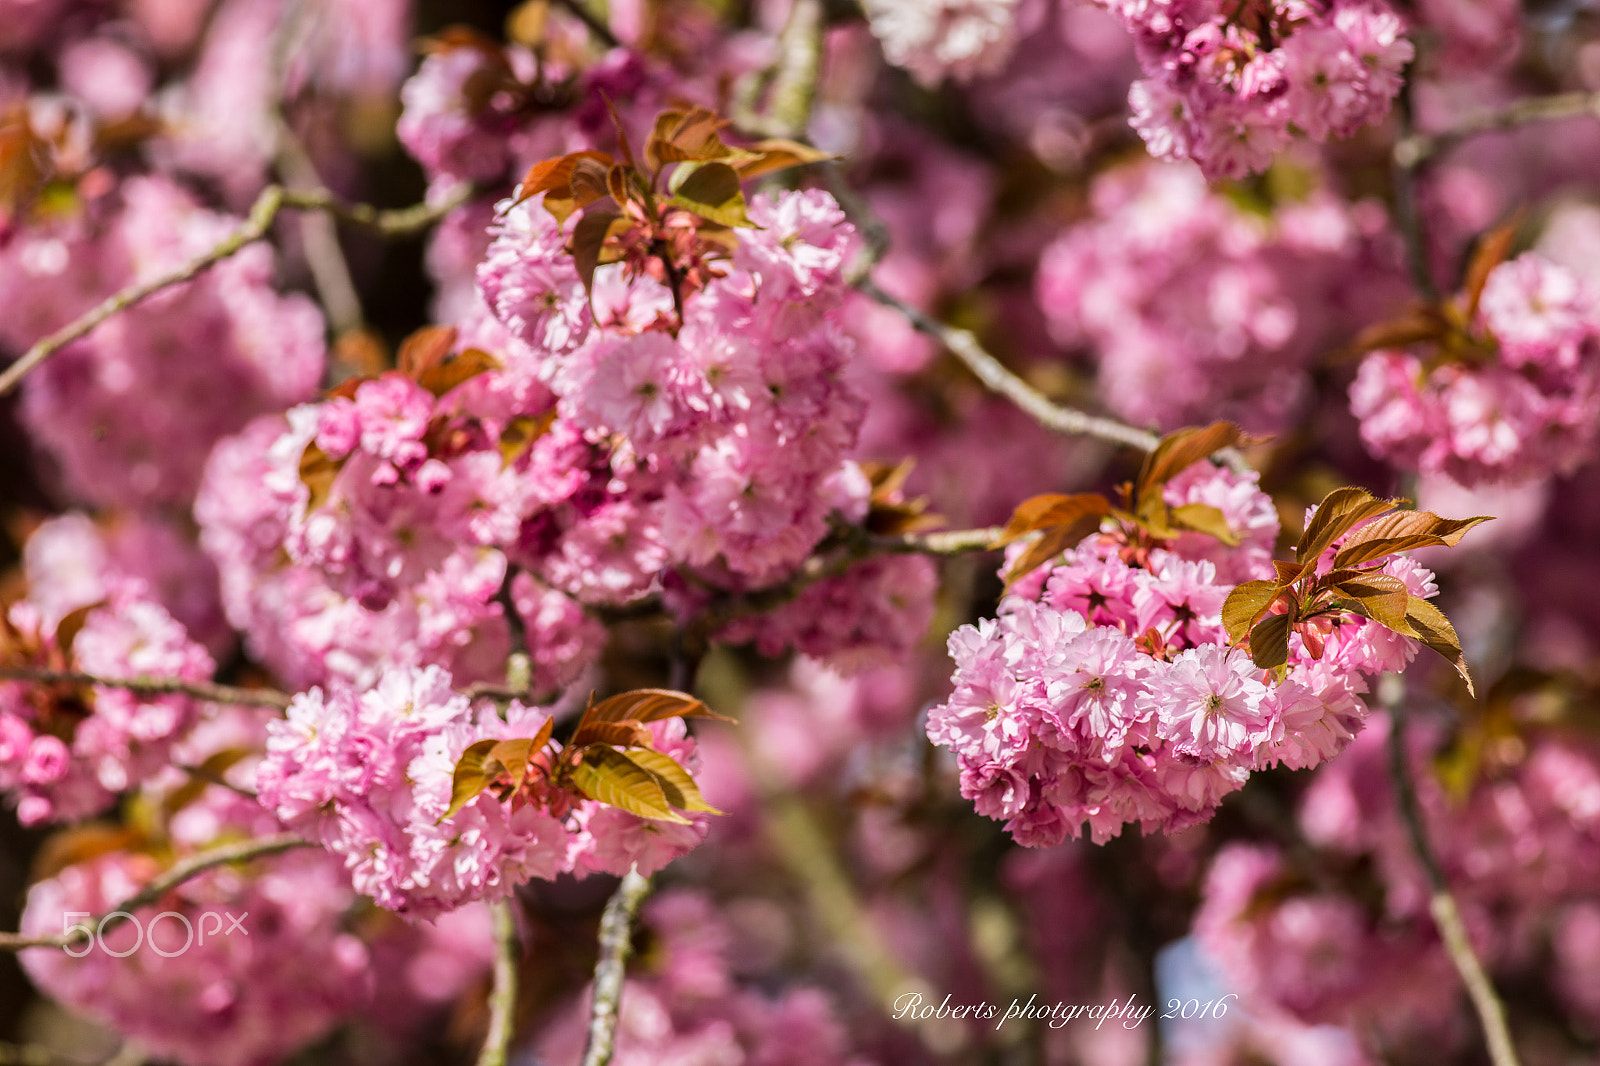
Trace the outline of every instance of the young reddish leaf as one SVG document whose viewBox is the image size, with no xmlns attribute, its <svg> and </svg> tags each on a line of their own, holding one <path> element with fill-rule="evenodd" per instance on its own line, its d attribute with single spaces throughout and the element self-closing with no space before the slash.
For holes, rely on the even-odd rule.
<svg viewBox="0 0 1600 1066">
<path fill-rule="evenodd" d="M 1250 631 L 1249 647 L 1252 660 L 1259 668 L 1272 669 L 1286 665 L 1288 654 L 1287 642 L 1292 620 L 1288 614 L 1267 615 Z"/>
<path fill-rule="evenodd" d="M 1523 221 L 1523 212 L 1519 211 L 1513 218 L 1484 234 L 1477 243 L 1468 266 L 1463 287 L 1467 300 L 1465 318 L 1469 325 L 1476 316 L 1483 290 L 1491 272 L 1507 259 Z"/>
<path fill-rule="evenodd" d="M 257 753 L 248 748 L 227 748 L 212 754 L 191 771 L 189 779 L 181 786 L 166 796 L 162 803 L 163 813 L 169 817 L 184 809 L 197 800 L 214 781 L 243 759 L 250 757 Z"/>
<path fill-rule="evenodd" d="M 1274 603 L 1282 591 L 1282 586 L 1273 581 L 1255 580 L 1238 585 L 1228 595 L 1222 607 L 1221 618 L 1231 643 L 1238 643 L 1258 620 Z"/>
<path fill-rule="evenodd" d="M 740 227 L 752 226 L 746 214 L 746 204 L 737 174 L 729 164 L 718 162 L 701 163 L 676 190 L 668 203 L 725 226 Z"/>
<path fill-rule="evenodd" d="M 1314 561 L 1303 563 L 1295 563 L 1282 560 L 1274 560 L 1273 563 L 1278 584 L 1285 586 L 1292 584 L 1314 569 Z"/>
<path fill-rule="evenodd" d="M 837 157 L 796 141 L 776 138 L 757 142 L 749 147 L 750 158 L 735 161 L 733 165 L 742 180 L 748 180 L 761 175 L 796 166 L 831 160 Z"/>
<path fill-rule="evenodd" d="M 1341 581 L 1332 585 L 1333 590 L 1343 596 L 1356 601 L 1363 615 L 1385 627 L 1407 636 L 1418 636 L 1407 623 L 1407 603 L 1410 595 L 1404 583 L 1399 578 L 1379 573 L 1373 573 Z"/>
<path fill-rule="evenodd" d="M 557 410 L 553 408 L 539 416 L 519 416 L 511 420 L 502 431 L 498 444 L 503 460 L 502 469 L 508 468 L 530 449 L 537 440 L 550 430 L 557 416 Z"/>
<path fill-rule="evenodd" d="M 748 153 L 728 148 L 721 140 L 719 132 L 724 124 L 713 112 L 697 106 L 687 111 L 669 110 L 659 114 L 645 152 L 647 164 L 656 173 L 667 163 L 723 160 Z"/>
<path fill-rule="evenodd" d="M 1223 512 L 1218 508 L 1202 503 L 1191 503 L 1172 508 L 1170 514 L 1172 523 L 1182 528 L 1208 534 L 1227 546 L 1237 546 L 1241 539 L 1232 531 Z"/>
<path fill-rule="evenodd" d="M 731 720 L 710 711 L 702 701 L 683 692 L 663 689 L 638 689 L 616 695 L 591 705 L 584 715 L 584 721 L 615 722 L 631 719 L 644 723 L 678 717 L 702 717 L 725 721 Z"/>
<path fill-rule="evenodd" d="M 1217 422 L 1205 427 L 1189 427 L 1177 430 L 1163 438 L 1145 460 L 1138 482 L 1138 495 L 1141 499 L 1191 465 L 1219 450 L 1240 445 L 1249 439 L 1238 426 L 1228 422 Z"/>
<path fill-rule="evenodd" d="M 1404 348 L 1414 344 L 1440 341 L 1450 333 L 1452 326 L 1436 309 L 1429 307 L 1417 307 L 1396 318 L 1375 324 L 1362 330 L 1350 346 L 1351 354 L 1360 355 L 1376 350 Z"/>
<path fill-rule="evenodd" d="M 458 333 L 456 327 L 438 326 L 425 326 L 409 335 L 402 341 L 397 356 L 397 367 L 401 373 L 414 381 L 419 381 L 422 375 L 443 361 L 454 348 Z"/>
<path fill-rule="evenodd" d="M 587 293 L 591 291 L 594 274 L 601 260 L 606 240 L 612 235 L 614 228 L 627 225 L 626 220 L 615 209 L 594 207 L 587 210 L 574 227 L 572 241 L 572 253 L 576 267 Z"/>
<path fill-rule="evenodd" d="M 1463 655 L 1458 635 L 1446 616 L 1431 602 L 1420 597 L 1410 596 L 1406 610 L 1406 620 L 1414 635 L 1428 647 L 1447 660 L 1466 684 L 1469 694 L 1475 697 L 1475 687 Z"/>
<path fill-rule="evenodd" d="M 1045 494 L 1032 497 L 1018 504 L 1000 536 L 992 544 L 996 547 L 1003 547 L 1035 531 L 1057 526 L 1074 525 L 1084 518 L 1093 517 L 1097 529 L 1099 519 L 1112 511 L 1109 502 L 1101 494 Z"/>
<path fill-rule="evenodd" d="M 570 200 L 573 194 L 572 183 L 579 164 L 587 160 L 608 170 L 613 163 L 612 156 L 602 152 L 587 150 L 549 159 L 533 164 L 525 174 L 515 201 L 519 203 L 541 193 L 547 193 L 545 204 L 549 209 L 551 199 Z M 570 210 L 557 216 L 558 221 L 564 222 Z"/>
<path fill-rule="evenodd" d="M 689 820 L 669 805 L 660 778 L 622 753 L 608 746 L 596 745 L 584 750 L 581 761 L 570 770 L 571 783 L 580 793 L 595 801 L 617 807 L 644 818 L 688 825 Z"/>
<path fill-rule="evenodd" d="M 1090 514 L 1068 524 L 1053 526 L 1042 532 L 1039 537 L 1018 559 L 1007 573 L 1005 582 L 1008 586 L 1046 562 L 1070 548 L 1076 547 L 1083 539 L 1098 530 L 1101 516 Z"/>
<path fill-rule="evenodd" d="M 548 719 L 541 731 L 544 737 L 501 740 L 488 750 L 482 765 L 483 772 L 491 782 L 503 773 L 509 775 L 513 788 L 520 788 L 526 778 L 530 759 L 548 740 L 553 721 Z"/>
<path fill-rule="evenodd" d="M 44 839 L 30 866 L 30 880 L 37 881 L 53 877 L 65 869 L 108 853 L 132 851 L 148 846 L 149 842 L 144 833 L 135 828 L 99 823 L 88 823 L 63 829 L 52 833 Z"/>
<path fill-rule="evenodd" d="M 85 625 L 91 612 L 105 605 L 105 601 L 101 600 L 91 604 L 81 606 L 65 614 L 57 624 L 54 635 L 57 648 L 65 655 L 70 656 L 77 636 Z"/>
<path fill-rule="evenodd" d="M 720 815 L 724 813 L 706 802 L 688 771 L 671 757 L 658 751 L 634 748 L 627 751 L 626 755 L 633 761 L 654 774 L 661 785 L 666 799 L 673 807 L 690 812 L 700 812 Z"/>
<path fill-rule="evenodd" d="M 627 719 L 620 722 L 598 721 L 585 722 L 571 737 L 571 746 L 579 747 L 594 743 L 607 744 L 621 748 L 653 748 L 654 736 L 637 720 Z"/>
<path fill-rule="evenodd" d="M 1295 560 L 1307 563 L 1314 562 L 1337 539 L 1356 525 L 1393 509 L 1406 501 L 1377 499 L 1364 489 L 1353 487 L 1341 487 L 1329 492 L 1317 506 L 1295 549 Z"/>
<path fill-rule="evenodd" d="M 477 348 L 469 348 L 427 368 L 416 379 L 418 384 L 438 398 L 442 396 L 468 380 L 485 372 L 502 369 L 504 365 L 494 356 Z"/>
<path fill-rule="evenodd" d="M 1454 547 L 1468 530 L 1486 521 L 1492 520 L 1492 516 L 1480 516 L 1464 519 L 1444 519 L 1427 511 L 1397 511 L 1378 518 L 1352 531 L 1334 557 L 1334 566 L 1339 568 L 1355 566 L 1399 552 L 1434 546 Z"/>
<path fill-rule="evenodd" d="M 447 809 L 436 822 L 436 826 L 451 817 L 482 793 L 494 776 L 485 771 L 485 762 L 489 752 L 500 742 L 492 737 L 470 745 L 458 760 L 453 772 L 451 801 Z"/>
<path fill-rule="evenodd" d="M 313 440 L 307 443 L 300 460 L 298 469 L 301 482 L 305 484 L 310 494 L 307 506 L 307 513 L 315 510 L 325 502 L 331 490 L 333 482 L 343 465 L 343 460 L 335 461 L 325 454 Z"/>
</svg>

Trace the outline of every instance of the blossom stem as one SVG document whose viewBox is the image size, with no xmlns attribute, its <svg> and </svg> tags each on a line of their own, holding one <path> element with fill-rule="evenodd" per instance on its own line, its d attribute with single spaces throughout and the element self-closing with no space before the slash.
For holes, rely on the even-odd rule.
<svg viewBox="0 0 1600 1066">
<path fill-rule="evenodd" d="M 62 671 L 30 667 L 0 667 L 0 680 L 23 681 L 43 684 L 88 685 L 125 690 L 147 695 L 165 695 L 180 694 L 219 703 L 241 705 L 287 708 L 293 700 L 289 694 L 269 688 L 246 688 L 166 677 L 109 678 L 78 671 Z"/>
<path fill-rule="evenodd" d="M 477 1060 L 477 1066 L 506 1066 L 514 1027 L 514 1017 L 518 994 L 518 973 L 521 954 L 512 899 L 497 901 L 492 908 L 493 934 L 496 947 L 493 976 L 493 989 L 490 995 L 490 1022 L 484 1045 Z"/>
<path fill-rule="evenodd" d="M 581 1066 L 608 1066 L 615 1051 L 615 1037 L 628 957 L 632 950 L 632 927 L 640 907 L 651 890 L 651 880 L 632 869 L 622 880 L 605 907 L 599 929 L 599 957 L 595 966 L 587 1040 Z"/>
<path fill-rule="evenodd" d="M 156 903 L 168 892 L 210 869 L 313 845 L 297 834 L 289 832 L 222 845 L 196 854 L 176 864 L 92 923 L 83 923 L 62 934 L 34 937 L 0 932 L 0 951 L 16 951 L 37 947 L 61 948 L 71 944 L 83 937 L 86 926 L 100 932 L 107 925 L 113 926 L 137 909 Z"/>
<path fill-rule="evenodd" d="M 1380 700 L 1392 716 L 1388 740 L 1390 771 L 1402 820 L 1406 826 L 1412 848 L 1430 885 L 1430 911 L 1446 950 L 1467 991 L 1483 1029 L 1493 1066 L 1520 1066 L 1507 1024 L 1505 1009 L 1469 939 L 1457 905 L 1426 829 L 1413 782 L 1404 742 L 1404 683 L 1398 675 L 1388 674 L 1381 679 L 1379 689 Z"/>
<path fill-rule="evenodd" d="M 321 210 L 389 236 L 408 234 L 427 228 L 468 197 L 471 190 L 466 187 L 435 204 L 426 203 L 395 210 L 380 209 L 364 204 L 347 203 L 326 189 L 288 190 L 279 185 L 269 185 L 257 198 L 242 224 L 216 245 L 173 270 L 125 287 L 70 323 L 38 340 L 0 376 L 0 397 L 8 393 L 28 374 L 64 347 L 88 334 L 105 321 L 172 286 L 189 281 L 247 246 L 265 237 L 281 209 Z"/>
</svg>

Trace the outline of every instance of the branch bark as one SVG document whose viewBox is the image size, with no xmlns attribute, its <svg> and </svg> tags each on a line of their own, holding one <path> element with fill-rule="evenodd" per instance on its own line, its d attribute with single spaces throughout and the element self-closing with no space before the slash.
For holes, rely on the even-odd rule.
<svg viewBox="0 0 1600 1066">
<path fill-rule="evenodd" d="M 520 950 L 512 898 L 498 901 L 492 908 L 493 932 L 496 948 L 492 991 L 490 995 L 490 1022 L 484 1045 L 477 1060 L 477 1066 L 506 1066 L 514 1027 L 514 1017 L 518 994 L 518 977 Z"/>
<path fill-rule="evenodd" d="M 98 931 L 102 922 L 114 926 L 125 919 L 111 919 L 120 912 L 129 913 L 157 902 L 168 892 L 202 873 L 219 866 L 245 861 L 313 845 L 297 834 L 287 832 L 215 847 L 183 860 L 88 925 Z M 0 951 L 16 951 L 37 947 L 62 948 L 79 940 L 85 935 L 83 922 L 70 931 L 52 936 L 28 937 L 21 934 L 0 933 Z"/>
<path fill-rule="evenodd" d="M 1487 133 L 1507 131 L 1528 124 L 1588 116 L 1600 119 L 1600 92 L 1573 92 L 1569 93 L 1524 98 L 1499 108 L 1480 111 L 1441 131 L 1433 133 L 1408 133 L 1397 141 L 1393 150 L 1393 158 L 1397 166 L 1406 170 L 1415 170 L 1466 140 Z"/>
<path fill-rule="evenodd" d="M 651 889 L 650 879 L 630 870 L 609 900 L 602 916 L 599 932 L 599 956 L 594 973 L 588 1033 L 582 1066 L 608 1066 L 615 1052 L 615 1036 L 628 957 L 631 953 L 632 927 L 638 911 Z"/>
<path fill-rule="evenodd" d="M 1379 698 L 1392 717 L 1388 741 L 1390 774 L 1395 789 L 1399 811 L 1408 833 L 1412 849 L 1424 871 L 1430 887 L 1430 911 L 1445 948 L 1468 993 L 1484 1031 L 1490 1058 L 1494 1066 L 1520 1066 L 1507 1024 L 1505 1008 L 1471 944 L 1446 877 L 1427 832 L 1412 778 L 1404 740 L 1404 683 L 1398 675 L 1389 674 L 1380 679 Z"/>
<path fill-rule="evenodd" d="M 61 671 L 29 667 L 0 667 L 0 680 L 31 682 L 43 684 L 88 685 L 125 690 L 148 695 L 164 695 L 181 694 L 218 703 L 286 708 L 292 703 L 292 696 L 278 690 L 263 688 L 248 688 L 162 677 L 112 678 L 76 671 Z"/>
</svg>

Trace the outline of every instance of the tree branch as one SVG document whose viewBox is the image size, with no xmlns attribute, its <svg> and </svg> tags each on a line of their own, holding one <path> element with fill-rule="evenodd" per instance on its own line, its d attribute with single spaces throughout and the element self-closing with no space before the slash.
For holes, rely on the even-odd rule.
<svg viewBox="0 0 1600 1066">
<path fill-rule="evenodd" d="M 490 996 L 490 1022 L 484 1045 L 477 1060 L 477 1066 L 506 1066 L 513 1032 L 515 1008 L 517 1004 L 520 951 L 512 898 L 497 901 L 492 908 L 493 930 L 496 947 L 493 989 Z"/>
<path fill-rule="evenodd" d="M 127 286 L 72 322 L 35 342 L 22 356 L 0 374 L 0 397 L 14 389 L 23 377 L 67 345 L 83 337 L 112 316 L 133 307 L 166 288 L 194 279 L 207 269 L 265 236 L 281 209 L 287 208 L 328 211 L 341 218 L 391 236 L 413 233 L 427 228 L 469 197 L 472 190 L 464 187 L 436 204 L 421 204 L 389 211 L 362 204 L 349 204 L 325 189 L 293 191 L 271 184 L 257 197 L 244 222 L 218 244 L 175 269 Z"/>
<path fill-rule="evenodd" d="M 588 1034 L 581 1066 L 608 1066 L 615 1051 L 615 1036 L 628 956 L 631 952 L 632 927 L 638 911 L 651 889 L 650 880 L 634 869 L 625 876 L 608 902 L 602 916 L 599 932 L 599 955 L 594 972 Z"/>
<path fill-rule="evenodd" d="M 286 708 L 292 703 L 292 696 L 278 690 L 263 688 L 246 688 L 172 678 L 155 677 L 109 678 L 77 671 L 60 671 L 30 667 L 0 667 L 0 680 L 23 681 L 43 684 L 90 685 L 125 690 L 148 695 L 167 695 L 180 694 L 219 703 Z"/>
<path fill-rule="evenodd" d="M 1425 301 L 1436 302 L 1440 297 L 1428 260 L 1426 235 L 1421 217 L 1418 186 L 1421 175 L 1421 156 L 1409 164 L 1403 163 L 1401 146 L 1413 140 L 1413 83 L 1408 70 L 1397 103 L 1401 124 L 1401 137 L 1392 154 L 1391 170 L 1395 223 L 1402 237 L 1407 264 L 1417 291 Z"/>
<path fill-rule="evenodd" d="M 113 926 L 127 919 L 109 917 L 120 912 L 129 913 L 157 902 L 168 892 L 210 869 L 313 845 L 296 833 L 284 833 L 223 845 L 198 853 L 178 863 L 89 925 L 98 931 L 102 922 Z M 71 944 L 86 936 L 83 922 L 72 930 L 52 936 L 28 937 L 21 934 L 0 933 L 0 951 L 16 951 L 36 947 L 60 948 Z"/>
<path fill-rule="evenodd" d="M 1588 116 L 1600 119 L 1600 92 L 1573 92 L 1569 93 L 1524 98 L 1499 108 L 1480 111 L 1441 131 L 1434 133 L 1409 133 L 1401 137 L 1394 146 L 1393 157 L 1396 166 L 1407 171 L 1415 170 L 1464 141 L 1486 133 L 1507 131 L 1528 124 Z"/>
<path fill-rule="evenodd" d="M 591 11 L 582 0 L 556 0 L 557 5 L 581 21 L 589 31 L 593 35 L 610 49 L 619 47 L 623 44 L 605 21 Z"/>
<path fill-rule="evenodd" d="M 1429 839 L 1413 783 L 1404 740 L 1404 684 L 1399 675 L 1387 674 L 1379 681 L 1379 699 L 1392 716 L 1388 745 L 1391 778 L 1396 791 L 1397 804 L 1415 854 L 1430 885 L 1430 911 L 1447 952 L 1463 983 L 1483 1028 L 1491 1061 L 1497 1066 L 1520 1066 L 1507 1024 L 1504 1007 L 1471 944 L 1443 869 Z"/>
<path fill-rule="evenodd" d="M 1013 373 L 983 348 L 973 333 L 938 321 L 912 305 L 884 291 L 868 276 L 856 282 L 857 289 L 879 303 L 897 310 L 907 318 L 916 329 L 938 340 L 954 355 L 990 390 L 1006 397 L 1046 428 L 1059 433 L 1090 436 L 1146 452 L 1152 450 L 1160 439 L 1157 435 L 1110 418 L 1095 416 L 1073 409 L 1056 405 L 1024 380 Z"/>
</svg>

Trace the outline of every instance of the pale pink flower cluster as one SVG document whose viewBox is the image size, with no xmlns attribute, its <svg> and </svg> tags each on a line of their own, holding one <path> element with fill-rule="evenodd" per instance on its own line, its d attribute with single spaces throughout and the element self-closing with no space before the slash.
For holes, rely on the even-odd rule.
<svg viewBox="0 0 1600 1066">
<path fill-rule="evenodd" d="M 1325 5 L 1293 0 L 1101 0 L 1131 31 L 1146 78 L 1134 83 L 1129 94 L 1134 126 L 1156 158 L 1194 160 L 1209 178 L 1235 178 L 1266 169 L 1278 153 L 1302 137 L 1319 142 L 1349 135 L 1384 116 L 1402 84 L 1402 72 L 1415 53 L 1401 18 L 1382 0 L 1337 0 Z"/>
<path fill-rule="evenodd" d="M 1484 288 L 1473 328 L 1483 335 L 1485 351 L 1435 363 L 1400 350 L 1377 351 L 1364 361 L 1350 390 L 1351 410 L 1361 421 L 1362 439 L 1373 454 L 1406 468 L 1444 475 L 1467 487 L 1489 482 L 1532 480 L 1553 473 L 1570 473 L 1590 457 L 1600 426 L 1600 291 L 1582 279 L 1532 252 L 1494 268 Z"/>
<path fill-rule="evenodd" d="M 196 720 L 197 702 L 185 695 L 143 695 L 126 689 L 94 686 L 86 696 L 62 695 L 33 682 L 0 681 L 0 783 L 24 825 L 79 820 L 109 808 L 118 796 L 167 765 L 173 742 Z M 65 614 L 60 603 L 47 598 L 41 604 L 24 599 L 12 604 L 3 626 L 9 638 L 32 650 L 33 665 L 58 668 L 65 666 L 107 679 L 154 677 L 209 681 L 214 661 L 149 594 L 143 582 L 131 577 L 108 583 L 71 638 L 70 648 L 60 646 L 57 628 Z"/>
<path fill-rule="evenodd" d="M 1092 216 L 1056 238 L 1041 257 L 1034 291 L 1056 341 L 1089 349 L 1097 364 L 1099 393 L 1110 408 L 1131 421 L 1171 428 L 1225 417 L 1255 432 L 1279 432 L 1301 413 L 1312 391 L 1309 370 L 1331 345 L 1344 342 L 1350 314 L 1378 317 L 1401 275 L 1383 208 L 1370 201 L 1347 203 L 1324 191 L 1280 207 L 1270 221 L 1209 190 L 1202 176 L 1187 167 L 1149 163 L 1110 171 L 1096 179 L 1091 192 Z"/>
<path fill-rule="evenodd" d="M 264 417 L 215 449 L 195 508 L 203 545 L 218 566 L 226 611 L 253 654 L 298 687 L 337 678 L 371 685 L 386 666 L 442 664 L 462 682 L 503 680 L 512 637 L 500 598 L 511 550 L 518 561 L 543 559 L 567 545 L 559 536 L 561 520 L 585 534 L 584 515 L 605 511 L 610 469 L 570 428 L 559 424 L 513 457 L 500 448 L 507 432 L 528 432 L 550 401 L 543 387 L 510 373 L 489 372 L 438 398 L 397 372 L 358 385 L 353 396 L 297 408 L 284 417 Z M 544 692 L 570 683 L 598 656 L 605 633 L 575 602 L 524 572 L 512 580 L 512 601 L 526 626 L 536 688 Z M 316 507 L 299 466 L 312 445 L 337 469 Z M 624 583 L 648 582 L 652 569 Z"/>
<path fill-rule="evenodd" d="M 476 710 L 466 696 L 453 692 L 449 673 L 431 668 L 389 670 L 375 688 L 360 692 L 340 682 L 299 694 L 284 720 L 270 723 L 267 756 L 258 772 L 259 801 L 288 825 L 343 859 L 357 891 L 410 918 L 429 919 L 475 900 L 504 898 L 530 878 L 552 879 L 564 872 L 625 874 L 632 865 L 649 874 L 698 844 L 708 829 L 706 815 L 693 815 L 690 825 L 650 821 L 543 783 L 536 803 L 504 803 L 486 791 L 449 817 L 454 769 L 468 746 L 482 739 L 533 738 L 549 715 L 513 702 L 502 717 L 491 704 Z M 658 749 L 693 770 L 696 750 L 680 719 L 651 724 Z"/>
<path fill-rule="evenodd" d="M 923 85 L 931 88 L 948 76 L 964 83 L 978 76 L 996 74 L 1011 56 L 1022 33 L 1017 21 L 1025 0 L 865 0 L 864 5 L 871 30 L 881 43 L 887 61 L 907 70 Z"/>
<path fill-rule="evenodd" d="M 211 446 L 258 415 L 303 400 L 317 388 L 324 361 L 323 320 L 313 301 L 300 294 L 280 295 L 272 286 L 276 257 L 270 245 L 256 242 L 188 282 L 172 287 L 111 319 L 43 364 L 23 381 L 22 418 L 33 439 L 56 461 L 70 491 L 101 506 L 186 502 L 192 497 Z M 122 183 L 120 210 L 97 235 L 80 225 L 66 225 L 59 234 L 32 234 L 7 254 L 0 303 L 30 305 L 0 337 L 20 349 L 87 309 L 91 302 L 125 285 L 167 272 L 219 243 L 240 221 L 200 208 L 189 193 L 162 177 L 142 177 Z M 90 277 L 86 292 L 77 276 L 62 284 L 63 273 Z"/>
<path fill-rule="evenodd" d="M 1229 647 L 1219 612 L 1234 582 L 1273 576 L 1269 550 L 1277 528 L 1270 501 L 1253 483 L 1203 461 L 1167 489 L 1168 502 L 1210 498 L 1242 541 L 1235 559 L 1223 559 L 1227 580 L 1209 558 L 1223 546 L 1214 538 L 1187 533 L 1162 547 L 1130 546 L 1119 534 L 1099 533 L 1016 583 L 1000 605 L 999 617 L 957 629 L 948 644 L 957 668 L 952 696 L 929 713 L 928 736 L 959 756 L 962 794 L 1026 846 L 1048 846 L 1078 835 L 1085 820 L 1096 843 L 1117 835 L 1126 822 L 1171 832 L 1208 820 L 1222 797 L 1242 786 L 1252 770 L 1274 765 L 1308 769 L 1342 750 L 1363 725 L 1367 676 L 1404 666 L 1419 646 L 1364 619 L 1342 615 L 1317 657 L 1292 635 L 1288 675 L 1276 683 L 1241 650 Z M 1383 568 L 1419 595 L 1432 595 L 1431 573 L 1398 556 Z"/>
<path fill-rule="evenodd" d="M 682 330 L 671 330 L 674 302 L 667 286 L 620 263 L 599 268 L 588 301 L 559 227 L 537 199 L 506 205 L 478 277 L 485 303 L 536 361 L 537 373 L 557 393 L 561 418 L 610 451 L 612 466 L 634 479 L 637 490 L 588 516 L 603 543 L 567 538 L 568 565 L 553 562 L 545 575 L 560 588 L 616 565 L 649 583 L 650 572 L 672 561 L 714 569 L 755 585 L 778 579 L 800 562 L 826 533 L 829 513 L 862 507 L 866 483 L 843 457 L 855 443 L 865 404 L 841 376 L 853 352 L 834 322 L 845 293 L 843 271 L 858 244 L 855 233 L 832 198 L 819 190 L 755 196 L 748 209 L 756 228 L 740 228 L 731 263 L 715 264 L 705 286 L 684 296 Z M 610 595 L 644 590 L 631 580 Z"/>
<path fill-rule="evenodd" d="M 399 141 L 433 179 L 464 182 L 493 182 L 503 176 L 512 157 L 511 136 L 522 123 L 513 61 L 532 67 L 533 58 L 520 48 L 495 49 L 470 44 L 440 49 L 425 57 L 415 74 L 406 81 L 400 94 L 403 110 L 395 130 Z"/>
</svg>

